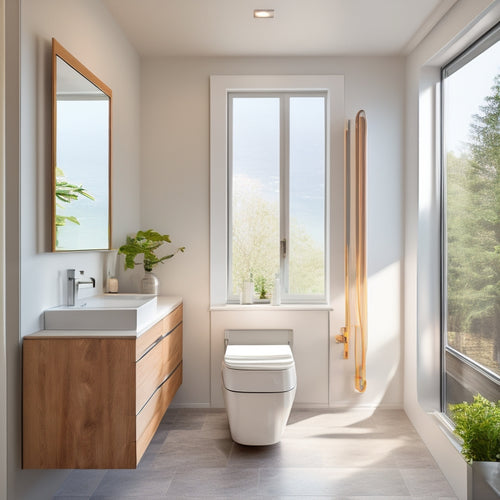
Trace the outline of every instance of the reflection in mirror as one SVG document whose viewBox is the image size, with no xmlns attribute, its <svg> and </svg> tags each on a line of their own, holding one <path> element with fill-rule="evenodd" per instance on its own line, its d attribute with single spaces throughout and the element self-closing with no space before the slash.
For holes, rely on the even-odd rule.
<svg viewBox="0 0 500 500">
<path fill-rule="evenodd" d="M 54 38 L 52 45 L 53 79 L 53 184 L 52 250 L 59 251 L 101 249 L 109 249 L 111 240 L 111 193 L 110 189 L 111 117 L 111 90 L 60 45 Z"/>
</svg>

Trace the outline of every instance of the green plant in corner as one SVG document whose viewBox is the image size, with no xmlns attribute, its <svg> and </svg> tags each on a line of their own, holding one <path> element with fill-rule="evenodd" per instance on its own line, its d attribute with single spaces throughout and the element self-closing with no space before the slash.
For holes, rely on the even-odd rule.
<svg viewBox="0 0 500 500">
<path fill-rule="evenodd" d="M 185 247 L 179 247 L 172 253 L 159 257 L 154 253 L 165 243 L 171 243 L 170 236 L 166 234 L 163 235 L 151 229 L 144 231 L 138 231 L 135 236 L 128 236 L 125 244 L 120 247 L 118 253 L 125 255 L 125 269 L 134 269 L 135 265 L 139 265 L 142 263 L 134 261 L 137 256 L 143 254 L 143 264 L 145 271 L 151 272 L 155 265 L 162 263 L 166 260 L 170 259 L 179 252 L 184 252 Z"/>
<path fill-rule="evenodd" d="M 465 402 L 448 406 L 455 425 L 454 433 L 463 440 L 462 453 L 468 462 L 479 461 L 500 462 L 500 400 L 495 403 L 490 401 L 477 393 L 472 403 Z"/>
</svg>

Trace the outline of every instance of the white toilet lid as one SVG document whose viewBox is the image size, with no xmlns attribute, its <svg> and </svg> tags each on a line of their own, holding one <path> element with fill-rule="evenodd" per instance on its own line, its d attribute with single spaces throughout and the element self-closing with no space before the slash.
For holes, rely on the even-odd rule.
<svg viewBox="0 0 500 500">
<path fill-rule="evenodd" d="M 222 365 L 222 378 L 225 389 L 236 392 L 251 393 L 276 393 L 290 391 L 295 388 L 297 379 L 294 360 L 290 347 L 286 345 L 228 345 L 226 351 Z"/>
<path fill-rule="evenodd" d="M 268 371 L 277 370 L 285 370 L 295 365 L 290 347 L 287 345 L 228 345 L 224 357 L 224 363 L 227 368 L 239 370 L 264 370 Z"/>
</svg>

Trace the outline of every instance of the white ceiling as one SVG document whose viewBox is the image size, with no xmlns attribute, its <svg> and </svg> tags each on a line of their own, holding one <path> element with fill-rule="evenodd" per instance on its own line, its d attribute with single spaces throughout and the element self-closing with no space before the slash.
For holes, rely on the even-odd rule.
<svg viewBox="0 0 500 500">
<path fill-rule="evenodd" d="M 103 0 L 138 52 L 144 56 L 184 56 L 201 55 L 205 56 L 336 55 L 389 55 L 406 53 L 425 35 L 457 0 Z M 275 9 L 275 19 L 253 19 L 254 8 Z"/>
</svg>

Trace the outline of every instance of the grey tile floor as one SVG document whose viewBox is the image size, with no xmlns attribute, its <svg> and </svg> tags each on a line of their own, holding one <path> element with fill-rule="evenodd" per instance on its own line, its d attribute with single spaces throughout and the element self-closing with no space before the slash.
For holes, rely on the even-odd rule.
<svg viewBox="0 0 500 500">
<path fill-rule="evenodd" d="M 374 412 L 362 410 L 293 410 L 282 441 L 276 445 L 265 447 L 248 447 L 235 444 L 231 439 L 224 410 L 169 409 L 151 443 L 136 470 L 75 470 L 71 472 L 56 494 L 55 499 L 89 499 L 112 500 L 131 498 L 147 500 L 188 498 L 195 499 L 260 499 L 289 500 L 312 499 L 353 500 L 421 500 L 425 499 L 456 500 L 453 491 L 403 411 L 391 410 L 378 410 Z"/>
</svg>

